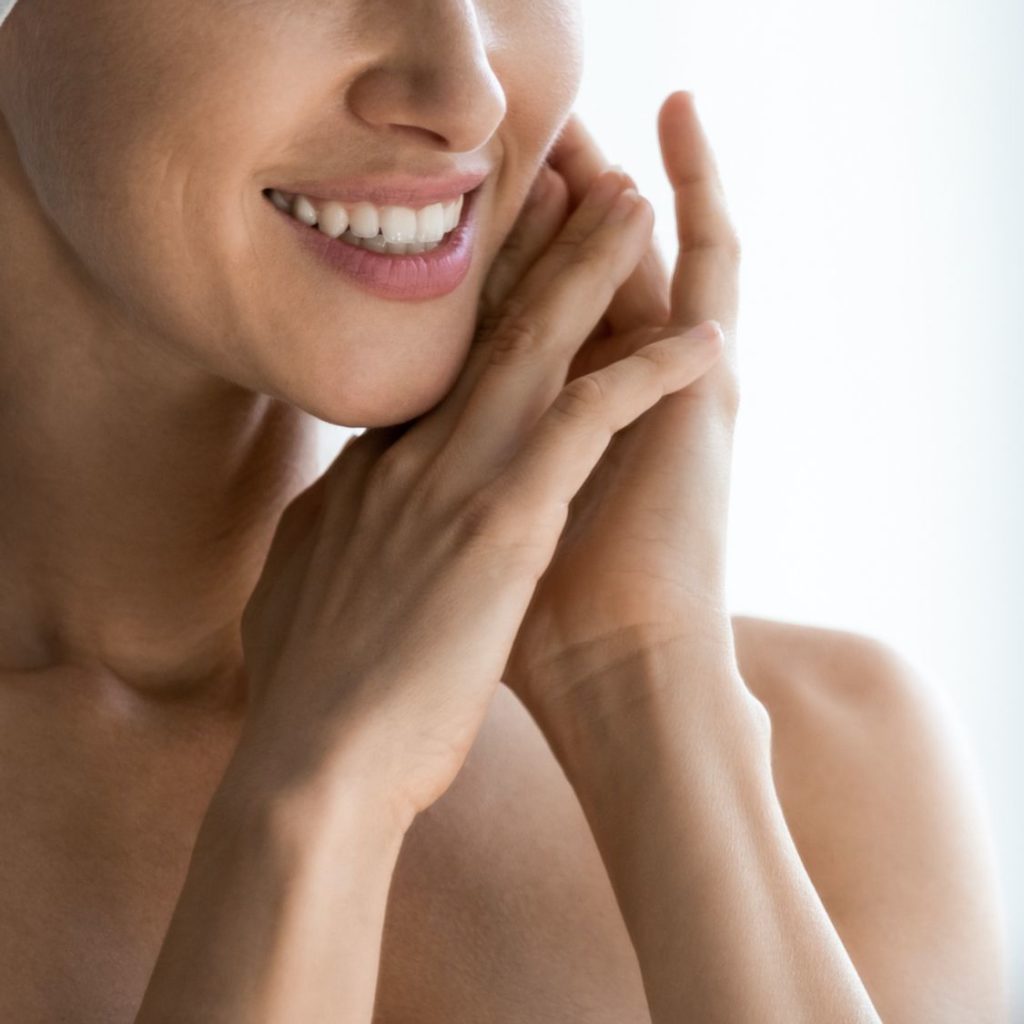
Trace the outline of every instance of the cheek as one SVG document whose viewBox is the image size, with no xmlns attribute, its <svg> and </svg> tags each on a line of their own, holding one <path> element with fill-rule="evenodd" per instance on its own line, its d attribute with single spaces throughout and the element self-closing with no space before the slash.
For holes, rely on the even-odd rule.
<svg viewBox="0 0 1024 1024">
<path fill-rule="evenodd" d="M 12 132 L 43 222 L 68 244 L 54 248 L 62 265 L 47 268 L 72 284 L 84 276 L 89 282 L 91 297 L 117 305 L 117 314 L 160 335 L 203 333 L 202 324 L 217 329 L 218 308 L 208 297 L 223 283 L 217 276 L 245 247 L 242 176 L 246 167 L 245 132 L 239 133 L 237 112 L 210 99 L 230 94 L 230 73 L 209 53 L 183 58 L 160 22 L 162 4 L 122 5 L 95 0 L 89 19 L 41 19 L 40 33 L 18 43 L 21 71 L 12 85 L 24 83 L 22 95 L 5 96 Z M 144 13 L 151 25 L 138 21 Z"/>
<path fill-rule="evenodd" d="M 244 36 L 244 24 L 217 19 L 216 34 L 182 41 L 171 5 L 93 0 L 86 31 L 64 19 L 30 46 L 32 88 L 11 99 L 12 129 L 39 203 L 69 245 L 68 260 L 79 263 L 104 296 L 145 334 L 215 374 L 298 405 L 328 422 L 349 426 L 375 426 L 411 420 L 440 402 L 456 380 L 473 337 L 478 299 L 490 264 L 514 219 L 542 157 L 571 109 L 583 70 L 578 4 L 549 0 L 501 0 L 487 10 L 492 22 L 488 55 L 508 98 L 508 114 L 490 151 L 500 166 L 498 187 L 481 226 L 474 272 L 456 296 L 419 307 L 381 302 L 351 287 L 318 309 L 314 295 L 290 293 L 260 231 L 265 202 L 257 186 L 264 166 L 298 160 L 286 147 L 295 136 L 294 113 L 322 102 L 322 77 L 313 66 L 304 80 L 302 39 L 267 33 L 264 41 Z"/>
<path fill-rule="evenodd" d="M 499 43 L 491 47 L 491 61 L 507 95 L 507 112 L 502 128 L 502 162 L 500 200 L 494 209 L 488 261 L 493 261 L 518 216 L 535 175 L 571 111 L 579 90 L 583 69 L 583 45 L 580 3 L 573 0 L 495 0 L 487 5 L 492 32 Z"/>
<path fill-rule="evenodd" d="M 160 21 L 163 4 L 132 5 L 94 0 L 96 16 L 85 21 L 90 32 L 67 33 L 65 23 L 46 23 L 47 36 L 25 41 L 22 72 L 4 85 L 5 108 L 43 223 L 67 244 L 46 246 L 47 272 L 70 288 L 86 279 L 89 305 L 105 305 L 145 337 L 205 368 L 246 386 L 264 390 L 255 350 L 279 341 L 267 331 L 278 303 L 286 303 L 287 295 L 274 295 L 279 278 L 273 252 L 260 245 L 265 202 L 254 181 L 256 168 L 280 152 L 286 122 L 280 111 L 306 109 L 308 83 L 294 74 L 293 41 L 277 37 L 244 40 L 237 26 L 217 19 L 217 34 L 186 42 Z M 302 320 L 286 324 L 292 335 L 302 330 Z M 292 314 L 308 306 L 293 301 Z"/>
<path fill-rule="evenodd" d="M 583 70 L 583 29 L 581 0 L 483 0 L 492 42 L 488 48 L 497 73 L 509 94 L 509 113 L 513 113 L 522 105 L 542 122 L 559 121 L 567 114 L 578 92 Z"/>
</svg>

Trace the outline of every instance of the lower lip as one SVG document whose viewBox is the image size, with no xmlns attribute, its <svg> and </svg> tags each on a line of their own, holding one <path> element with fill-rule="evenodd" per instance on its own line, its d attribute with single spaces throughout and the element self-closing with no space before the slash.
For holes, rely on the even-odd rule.
<svg viewBox="0 0 1024 1024">
<path fill-rule="evenodd" d="M 390 255 L 374 252 L 328 236 L 315 227 L 308 226 L 270 204 L 295 230 L 300 241 L 319 262 L 335 272 L 340 272 L 374 295 L 393 300 L 423 300 L 441 297 L 454 291 L 465 278 L 470 268 L 476 231 L 475 199 L 482 186 L 465 195 L 459 223 L 436 248 L 423 253 Z"/>
</svg>

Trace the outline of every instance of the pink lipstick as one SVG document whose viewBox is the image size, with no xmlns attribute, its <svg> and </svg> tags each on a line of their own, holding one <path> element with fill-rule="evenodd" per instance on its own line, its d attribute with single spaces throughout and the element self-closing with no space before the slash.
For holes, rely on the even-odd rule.
<svg viewBox="0 0 1024 1024">
<path fill-rule="evenodd" d="M 314 226 L 308 226 L 267 201 L 272 210 L 287 221 L 300 244 L 324 267 L 333 273 L 340 273 L 374 295 L 392 300 L 415 301 L 438 298 L 453 292 L 466 276 L 471 264 L 476 231 L 476 202 L 481 186 L 465 194 L 459 223 L 447 234 L 436 248 L 420 253 L 392 254 L 374 252 L 340 239 L 332 239 Z"/>
</svg>

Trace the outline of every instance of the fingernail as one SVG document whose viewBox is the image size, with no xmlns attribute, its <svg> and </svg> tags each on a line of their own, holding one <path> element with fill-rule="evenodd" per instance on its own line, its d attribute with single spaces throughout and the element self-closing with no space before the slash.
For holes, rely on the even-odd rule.
<svg viewBox="0 0 1024 1024">
<path fill-rule="evenodd" d="M 625 170 L 621 164 L 614 164 L 609 166 L 606 170 L 616 172 L 626 179 L 626 184 L 634 188 L 638 188 L 637 184 L 634 178 L 629 174 Z"/>
<path fill-rule="evenodd" d="M 695 340 L 711 340 L 725 338 L 720 324 L 717 320 L 709 319 L 691 328 L 685 332 L 683 336 Z"/>
<path fill-rule="evenodd" d="M 617 174 L 602 172 L 601 176 L 592 184 L 589 194 L 592 201 L 598 204 L 608 201 L 615 197 L 622 190 L 622 180 Z"/>
<path fill-rule="evenodd" d="M 620 194 L 611 207 L 605 219 L 605 223 L 616 223 L 626 219 L 639 203 L 639 194 L 634 187 L 626 187 Z"/>
</svg>

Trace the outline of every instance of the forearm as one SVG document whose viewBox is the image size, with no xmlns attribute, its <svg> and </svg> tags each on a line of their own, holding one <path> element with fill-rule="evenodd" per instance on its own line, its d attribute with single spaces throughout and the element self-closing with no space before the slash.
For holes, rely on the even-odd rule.
<svg viewBox="0 0 1024 1024">
<path fill-rule="evenodd" d="M 734 669 L 711 666 L 697 679 L 684 670 L 665 687 L 655 687 L 653 673 L 672 673 L 670 661 L 642 666 L 646 678 L 591 680 L 586 713 L 549 719 L 544 728 L 579 797 L 601 853 L 638 956 L 654 1024 L 693 1020 L 722 1022 L 866 1024 L 880 1020 L 802 864 L 787 826 L 772 782 L 767 720 Z M 619 699 L 628 684 L 629 703 Z"/>
<path fill-rule="evenodd" d="M 372 1016 L 387 896 L 403 835 L 354 784 L 290 792 L 258 791 L 231 765 L 212 801 L 197 838 L 186 879 L 135 1024 L 289 1024 L 299 1020 L 307 1024 L 369 1024 Z"/>
</svg>

